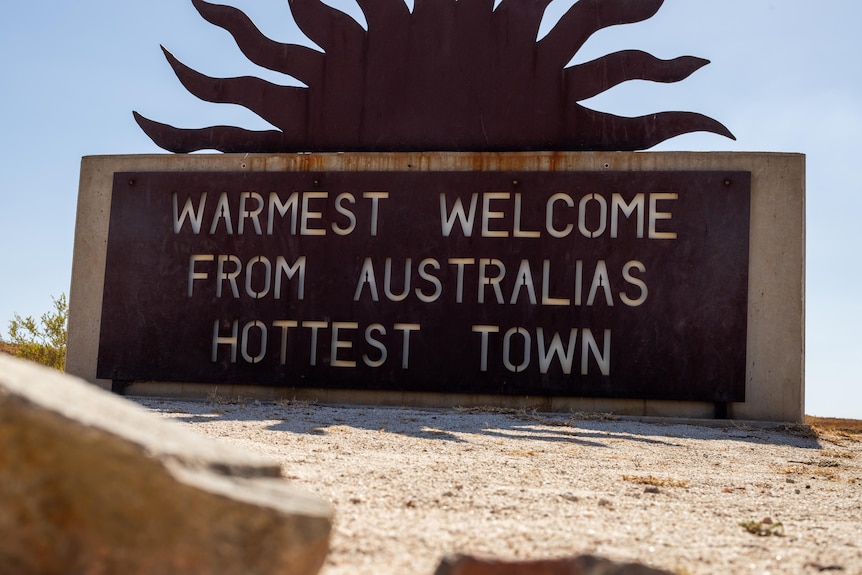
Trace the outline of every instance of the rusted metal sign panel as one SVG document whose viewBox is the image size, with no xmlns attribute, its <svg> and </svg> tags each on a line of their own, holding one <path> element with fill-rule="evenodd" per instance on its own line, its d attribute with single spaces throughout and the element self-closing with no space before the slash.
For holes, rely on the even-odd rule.
<svg viewBox="0 0 862 575">
<path fill-rule="evenodd" d="M 721 401 L 744 401 L 747 305 L 750 175 L 746 172 L 307 172 L 299 173 L 117 173 L 114 180 L 97 376 L 122 381 L 179 381 L 333 388 Z"/>
</svg>

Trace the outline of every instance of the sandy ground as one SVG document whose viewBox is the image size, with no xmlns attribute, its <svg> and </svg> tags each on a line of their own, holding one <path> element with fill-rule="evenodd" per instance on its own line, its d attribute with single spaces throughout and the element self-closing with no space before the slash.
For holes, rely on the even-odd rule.
<svg viewBox="0 0 862 575">
<path fill-rule="evenodd" d="M 289 481 L 330 501 L 337 511 L 331 551 L 322 575 L 431 575 L 443 554 L 459 552 L 519 559 L 595 554 L 621 561 L 638 561 L 683 575 L 862 572 L 862 437 L 840 432 L 811 433 L 807 427 L 702 426 L 622 420 L 599 414 L 502 413 L 495 410 L 430 410 L 322 406 L 294 402 L 266 403 L 217 399 L 207 402 L 173 402 L 150 399 L 137 401 L 163 417 L 184 422 L 202 434 L 278 459 Z"/>
</svg>

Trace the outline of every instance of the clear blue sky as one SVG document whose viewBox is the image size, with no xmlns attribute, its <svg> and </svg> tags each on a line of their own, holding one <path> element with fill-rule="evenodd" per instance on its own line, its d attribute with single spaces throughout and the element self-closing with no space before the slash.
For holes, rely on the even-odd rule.
<svg viewBox="0 0 862 575">
<path fill-rule="evenodd" d="M 689 54 L 709 59 L 713 62 L 682 83 L 667 85 L 631 82 L 590 101 L 591 108 L 631 116 L 667 110 L 694 110 L 717 119 L 734 131 L 737 142 L 708 134 L 687 135 L 669 141 L 654 150 L 705 150 L 800 152 L 807 154 L 807 414 L 862 418 L 862 381 L 858 359 L 862 354 L 862 299 L 855 292 L 862 284 L 857 217 L 862 211 L 858 141 L 862 128 L 862 69 L 855 60 L 862 52 L 858 26 L 862 18 L 862 3 L 854 0 L 667 0 L 657 15 L 646 22 L 612 28 L 596 34 L 575 58 L 582 62 L 620 49 L 642 49 L 664 59 Z M 246 62 L 227 33 L 200 19 L 189 0 L 86 1 L 30 0 L 6 5 L 0 46 L 5 57 L 0 85 L 0 329 L 4 336 L 13 313 L 37 316 L 51 308 L 51 297 L 69 291 L 80 158 L 85 155 L 160 153 L 133 121 L 132 110 L 166 123 L 187 127 L 229 124 L 262 130 L 264 123 L 244 108 L 199 102 L 179 84 L 159 50 L 162 43 L 189 66 L 213 76 L 255 75 L 280 82 L 285 78 Z M 287 0 L 230 0 L 232 4 L 246 11 L 268 36 L 281 41 L 303 41 L 290 16 Z M 358 11 L 350 0 L 330 0 L 332 4 L 357 15 Z M 551 8 L 557 12 L 572 0 L 556 0 Z"/>
</svg>

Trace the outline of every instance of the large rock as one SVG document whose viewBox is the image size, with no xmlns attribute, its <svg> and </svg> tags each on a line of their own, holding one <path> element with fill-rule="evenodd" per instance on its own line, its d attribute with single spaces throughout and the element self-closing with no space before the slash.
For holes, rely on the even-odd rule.
<svg viewBox="0 0 862 575">
<path fill-rule="evenodd" d="M 164 421 L 127 401 L 55 371 L 0 355 L 0 572 L 13 574 L 154 575 L 205 574 L 317 574 L 327 553 L 332 511 L 324 501 L 287 486 L 276 463 L 197 435 L 178 424 Z"/>
<path fill-rule="evenodd" d="M 484 558 L 462 555 L 453 555 L 443 559 L 434 575 L 674 575 L 667 571 L 659 570 L 635 563 L 617 563 L 604 558 L 587 555 L 568 558 L 513 562 L 488 558 Z"/>
</svg>

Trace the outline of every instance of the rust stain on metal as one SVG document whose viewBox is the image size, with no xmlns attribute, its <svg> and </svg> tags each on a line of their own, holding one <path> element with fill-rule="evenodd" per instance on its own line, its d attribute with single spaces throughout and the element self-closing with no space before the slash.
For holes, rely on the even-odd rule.
<svg viewBox="0 0 862 575">
<path fill-rule="evenodd" d="M 716 120 L 693 112 L 672 111 L 630 118 L 594 111 L 580 103 L 628 80 L 680 82 L 709 62 L 689 55 L 663 61 L 643 51 L 623 50 L 579 65 L 565 67 L 592 34 L 611 25 L 638 23 L 654 16 L 664 0 L 580 0 L 573 5 L 547 35 L 537 41 L 538 28 L 550 0 L 502 0 L 496 8 L 491 0 L 416 0 L 411 13 L 403 0 L 358 0 L 368 23 L 367 31 L 346 14 L 317 0 L 291 0 L 290 7 L 298 27 L 324 51 L 273 41 L 262 34 L 244 13 L 233 7 L 192 0 L 201 17 L 231 33 L 241 51 L 256 64 L 293 76 L 308 87 L 280 86 L 255 77 L 211 78 L 186 66 L 165 49 L 164 54 L 180 81 L 192 94 L 209 102 L 241 104 L 274 126 L 275 130 L 255 131 L 223 126 L 184 130 L 135 115 L 140 127 L 160 146 L 174 153 L 210 149 L 226 152 L 371 151 L 511 151 L 516 150 L 623 151 L 647 149 L 667 139 L 690 132 L 703 131 L 734 138 L 730 131 Z"/>
</svg>

